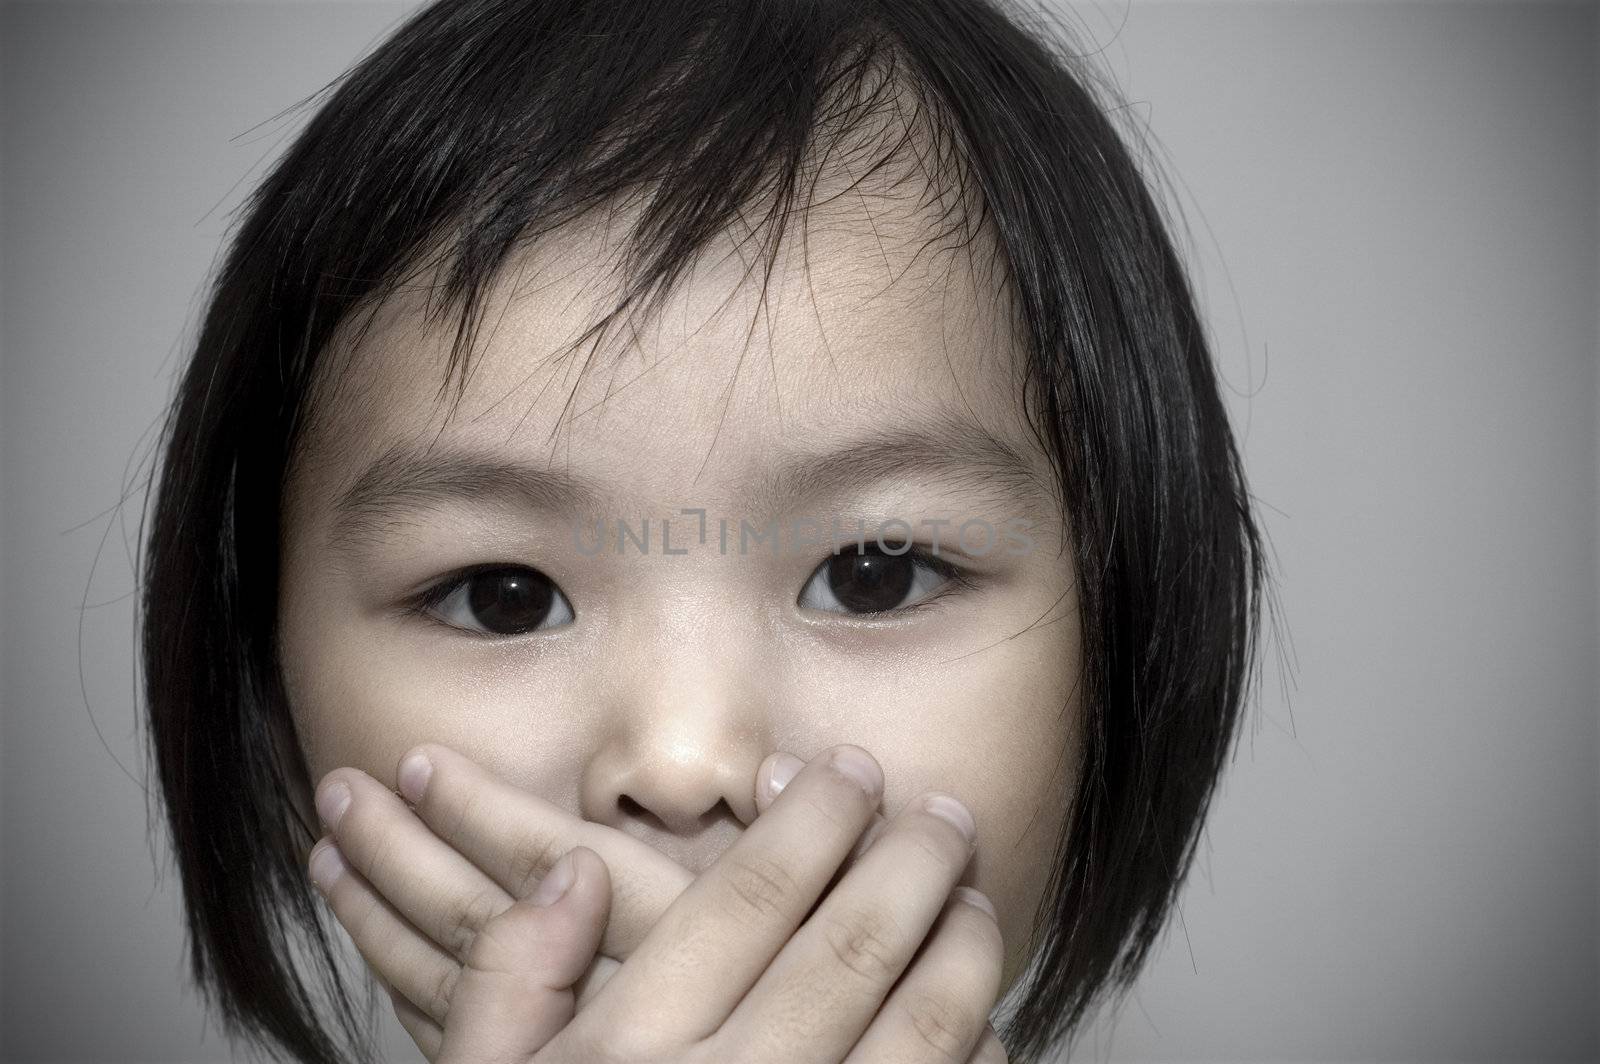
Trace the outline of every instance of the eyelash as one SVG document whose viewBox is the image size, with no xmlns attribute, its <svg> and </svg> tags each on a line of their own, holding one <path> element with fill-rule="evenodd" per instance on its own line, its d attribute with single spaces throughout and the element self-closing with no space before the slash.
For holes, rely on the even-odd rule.
<svg viewBox="0 0 1600 1064">
<path fill-rule="evenodd" d="M 892 616 L 907 616 L 932 606 L 948 596 L 973 589 L 977 583 L 968 571 L 920 544 L 914 544 L 895 556 L 909 558 L 944 577 L 945 581 L 937 591 L 912 604 L 876 613 L 844 614 L 859 619 L 868 619 Z M 514 637 L 468 630 L 437 620 L 431 611 L 473 578 L 483 573 L 530 567 L 504 562 L 476 564 L 459 570 L 427 588 L 401 607 L 409 615 L 415 615 L 436 626 L 484 639 L 502 640 Z M 885 543 L 885 552 L 904 546 L 902 543 Z"/>
</svg>

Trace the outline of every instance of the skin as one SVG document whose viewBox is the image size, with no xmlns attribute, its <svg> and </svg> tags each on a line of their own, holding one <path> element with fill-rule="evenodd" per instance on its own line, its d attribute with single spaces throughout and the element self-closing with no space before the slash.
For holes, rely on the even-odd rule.
<svg viewBox="0 0 1600 1064">
<path fill-rule="evenodd" d="M 927 547 L 931 520 L 948 519 L 941 543 L 967 518 L 1025 528 L 1031 550 L 972 557 L 945 553 L 974 583 L 963 589 L 923 571 L 925 608 L 874 617 L 799 602 L 830 550 L 719 552 L 715 524 L 703 546 L 685 506 L 760 525 L 762 489 L 784 455 L 832 452 L 863 432 L 951 415 L 975 421 L 1022 456 L 1046 492 L 1054 477 L 1024 424 L 1015 385 L 1018 339 L 999 302 L 961 256 L 930 254 L 928 220 L 891 201 L 854 194 L 809 215 L 803 258 L 797 232 L 785 241 L 762 301 L 761 264 L 744 262 L 730 234 L 703 255 L 655 320 L 609 333 L 600 352 L 551 357 L 615 304 L 610 276 L 622 223 L 580 223 L 521 253 L 491 294 L 464 398 L 453 416 L 437 394 L 454 319 L 425 325 L 420 290 L 387 303 L 353 353 L 335 421 L 317 421 L 285 487 L 279 646 L 296 735 L 310 775 L 298 800 L 310 814 L 310 781 L 343 775 L 372 822 L 395 832 L 399 761 L 420 743 L 440 744 L 494 779 L 544 802 L 543 837 L 587 844 L 610 867 L 613 921 L 624 911 L 634 923 L 598 946 L 633 947 L 688 879 L 710 871 L 762 814 L 756 776 L 776 750 L 808 760 L 843 743 L 866 750 L 882 769 L 881 812 L 891 818 L 930 790 L 959 798 L 976 823 L 978 846 L 955 880 L 992 900 L 1005 946 L 997 998 L 1019 977 L 1081 756 L 1080 641 L 1069 533 L 1055 507 L 996 495 L 993 477 L 892 475 L 850 495 L 818 495 L 805 516 L 905 520 Z M 395 442 L 480 445 L 511 461 L 591 477 L 615 498 L 568 518 L 510 505 L 433 504 L 388 521 L 385 541 L 352 555 L 331 545 L 335 500 L 374 458 Z M 424 618 L 403 609 L 416 592 L 484 561 L 528 568 L 551 579 L 573 617 L 521 635 L 482 635 L 462 593 Z M 596 519 L 653 522 L 649 552 L 580 554 L 569 521 Z M 658 528 L 670 516 L 673 550 L 663 553 Z M 886 895 L 907 889 L 893 876 L 879 881 Z"/>
</svg>

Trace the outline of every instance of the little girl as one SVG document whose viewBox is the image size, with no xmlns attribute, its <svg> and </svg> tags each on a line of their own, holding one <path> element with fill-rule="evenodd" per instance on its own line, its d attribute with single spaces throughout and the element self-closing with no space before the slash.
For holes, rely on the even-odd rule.
<svg viewBox="0 0 1600 1064">
<path fill-rule="evenodd" d="M 1097 1004 L 1132 985 L 1183 881 L 1250 685 L 1264 572 L 1259 535 L 1195 302 L 1145 178 L 1065 52 L 992 0 L 440 0 L 421 9 L 345 76 L 246 205 L 167 422 L 139 613 L 150 740 L 183 885 L 193 977 L 230 1031 L 283 1060 L 372 1060 L 376 1042 L 338 968 L 332 918 L 356 947 L 424 1057 L 438 1061 L 1036 1061 L 1069 1046 Z"/>
</svg>

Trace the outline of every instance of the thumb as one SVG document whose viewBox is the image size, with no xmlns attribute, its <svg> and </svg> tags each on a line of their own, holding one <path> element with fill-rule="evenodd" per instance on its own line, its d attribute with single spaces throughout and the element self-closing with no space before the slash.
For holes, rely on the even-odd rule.
<svg viewBox="0 0 1600 1064">
<path fill-rule="evenodd" d="M 520 899 L 486 924 L 474 939 L 453 993 L 436 1064 L 524 1064 L 573 1019 L 576 1006 L 574 985 L 594 961 L 609 914 L 612 891 L 608 867 L 602 858 L 588 847 L 576 846 L 553 866 L 530 897 Z"/>
</svg>

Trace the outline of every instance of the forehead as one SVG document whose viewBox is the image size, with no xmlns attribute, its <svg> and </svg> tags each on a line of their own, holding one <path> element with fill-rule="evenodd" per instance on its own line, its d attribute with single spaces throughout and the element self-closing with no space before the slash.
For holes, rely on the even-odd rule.
<svg viewBox="0 0 1600 1064">
<path fill-rule="evenodd" d="M 695 258 L 656 314 L 622 313 L 598 334 L 590 330 L 621 301 L 620 245 L 636 218 L 624 211 L 557 231 L 508 260 L 487 293 L 460 403 L 442 386 L 457 319 L 451 314 L 427 320 L 428 286 L 412 286 L 384 304 L 356 345 L 309 446 L 315 457 L 305 490 L 326 502 L 377 459 L 400 445 L 468 444 L 501 452 L 511 461 L 574 470 L 610 485 L 619 498 L 658 499 L 665 493 L 709 498 L 758 482 L 773 458 L 872 430 L 971 425 L 1025 456 L 1045 478 L 1048 469 L 1022 419 L 1019 403 L 1021 344 L 1005 295 L 992 271 L 974 271 L 973 260 L 993 261 L 980 241 L 962 249 L 906 197 L 856 193 L 831 196 L 801 215 L 784 232 L 768 269 L 762 236 L 724 231 Z"/>
</svg>

